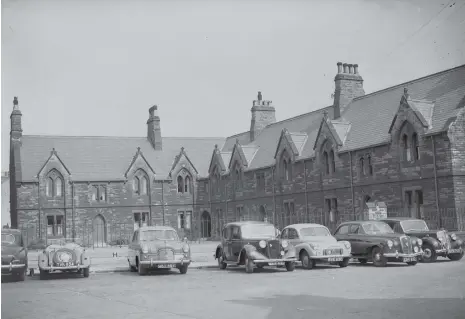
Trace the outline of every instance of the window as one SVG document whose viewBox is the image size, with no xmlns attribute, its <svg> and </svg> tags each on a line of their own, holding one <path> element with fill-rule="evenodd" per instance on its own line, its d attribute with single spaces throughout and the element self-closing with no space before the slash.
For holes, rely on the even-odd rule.
<svg viewBox="0 0 465 319">
<path fill-rule="evenodd" d="M 367 158 L 368 171 L 368 175 L 372 176 L 373 174 L 373 168 L 371 155 L 368 155 Z"/>
<path fill-rule="evenodd" d="M 183 193 L 184 191 L 184 182 L 183 177 L 179 175 L 177 178 L 178 192 L 179 193 Z"/>
<path fill-rule="evenodd" d="M 257 192 L 264 192 L 265 190 L 265 177 L 264 173 L 256 173 L 256 184 Z"/>
<path fill-rule="evenodd" d="M 63 215 L 48 215 L 47 218 L 47 235 L 50 236 L 63 236 Z"/>
<path fill-rule="evenodd" d="M 234 178 L 234 182 L 235 190 L 239 190 L 242 186 L 242 173 L 239 167 L 235 169 Z"/>
<path fill-rule="evenodd" d="M 405 203 L 407 207 L 411 207 L 413 203 L 412 196 L 412 191 L 406 191 L 405 194 Z"/>
<path fill-rule="evenodd" d="M 92 201 L 103 202 L 107 201 L 106 200 L 106 187 L 101 185 L 93 185 L 92 188 Z"/>
<path fill-rule="evenodd" d="M 134 212 L 134 228 L 137 229 L 140 227 L 145 226 L 147 226 L 149 221 L 149 212 Z"/>
<path fill-rule="evenodd" d="M 349 233 L 349 225 L 345 225 L 341 226 L 337 231 L 336 234 L 340 235 L 344 235 Z"/>
<path fill-rule="evenodd" d="M 244 221 L 243 210 L 244 212 L 244 207 L 242 206 L 236 206 L 236 220 L 242 221 L 243 219 Z"/>
<path fill-rule="evenodd" d="M 364 160 L 363 156 L 361 159 L 360 157 L 359 163 L 360 171 L 360 175 L 364 175 L 365 173 Z"/>
<path fill-rule="evenodd" d="M 232 227 L 232 239 L 240 239 L 240 228 L 236 226 Z"/>
<path fill-rule="evenodd" d="M 416 133 L 415 132 L 412 136 L 412 142 L 414 154 L 414 160 L 419 160 L 420 158 L 420 150 L 419 145 L 418 134 Z"/>
<path fill-rule="evenodd" d="M 335 154 L 333 150 L 331 150 L 330 153 L 330 161 L 331 169 L 331 173 L 334 173 L 336 170 L 335 158 Z"/>
<path fill-rule="evenodd" d="M 231 231 L 230 227 L 227 227 L 223 228 L 223 238 L 225 239 L 229 239 L 230 237 Z"/>
<path fill-rule="evenodd" d="M 133 189 L 136 194 L 140 194 L 140 181 L 138 177 L 136 176 L 135 175 L 133 182 Z"/>
<path fill-rule="evenodd" d="M 406 161 L 411 161 L 411 152 L 410 145 L 407 134 L 404 134 L 402 138 L 403 154 L 403 159 Z"/>
<path fill-rule="evenodd" d="M 47 197 L 51 197 L 53 196 L 53 192 L 54 182 L 52 178 L 53 177 L 49 177 L 47 180 L 46 187 L 46 195 Z"/>
<path fill-rule="evenodd" d="M 329 164 L 329 157 L 327 152 L 326 151 L 323 153 L 324 165 L 324 170 L 325 174 L 329 174 L 330 173 Z"/>
<path fill-rule="evenodd" d="M 55 196 L 58 197 L 62 197 L 63 187 L 62 179 L 58 177 L 57 177 L 55 181 Z"/>
<path fill-rule="evenodd" d="M 190 229 L 191 227 L 191 218 L 192 212 L 190 211 L 178 211 L 178 229 Z"/>
<path fill-rule="evenodd" d="M 146 177 L 144 175 L 141 179 L 141 185 L 140 189 L 141 193 L 140 194 L 142 195 L 146 195 L 148 192 L 148 181 Z"/>
<path fill-rule="evenodd" d="M 335 198 L 326 198 L 325 201 L 326 211 L 329 216 L 329 222 L 334 223 L 336 218 L 335 217 L 337 212 L 338 206 L 337 199 Z"/>
<path fill-rule="evenodd" d="M 184 189 L 185 193 L 191 193 L 191 181 L 189 176 L 186 176 L 185 181 Z"/>
<path fill-rule="evenodd" d="M 291 239 L 297 239 L 299 238 L 298 234 L 296 230 L 292 228 L 289 228 L 288 238 Z"/>
<path fill-rule="evenodd" d="M 46 196 L 49 197 L 62 197 L 63 195 L 63 181 L 61 177 L 57 176 L 56 172 L 52 171 L 51 176 L 47 178 L 46 185 Z"/>
<path fill-rule="evenodd" d="M 355 234 L 359 233 L 360 226 L 358 225 L 350 225 L 349 232 L 349 234 Z"/>
</svg>

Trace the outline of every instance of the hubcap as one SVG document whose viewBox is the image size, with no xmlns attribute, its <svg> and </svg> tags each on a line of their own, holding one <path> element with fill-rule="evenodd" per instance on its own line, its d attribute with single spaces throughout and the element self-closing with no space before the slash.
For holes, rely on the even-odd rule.
<svg viewBox="0 0 465 319">
<path fill-rule="evenodd" d="M 431 258 L 432 254 L 432 253 L 431 249 L 427 248 L 424 250 L 424 257 L 428 258 L 427 259 Z"/>
<path fill-rule="evenodd" d="M 381 259 L 381 254 L 380 253 L 376 253 L 375 255 L 375 259 L 376 261 L 380 261 Z"/>
<path fill-rule="evenodd" d="M 309 259 L 305 256 L 302 261 L 302 263 L 304 267 L 308 267 L 308 262 L 309 264 L 308 260 Z"/>
</svg>

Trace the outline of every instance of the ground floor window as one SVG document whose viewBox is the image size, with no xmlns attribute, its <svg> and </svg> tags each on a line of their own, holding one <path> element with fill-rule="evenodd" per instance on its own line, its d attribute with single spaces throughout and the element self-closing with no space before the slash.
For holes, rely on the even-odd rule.
<svg viewBox="0 0 465 319">
<path fill-rule="evenodd" d="M 63 223 L 64 217 L 63 215 L 48 215 L 47 218 L 47 235 L 50 236 L 63 236 L 63 231 L 64 227 Z"/>
<path fill-rule="evenodd" d="M 143 226 L 147 226 L 148 225 L 149 217 L 149 212 L 134 212 L 134 228 L 135 230 Z"/>
<path fill-rule="evenodd" d="M 334 223 L 336 220 L 336 216 L 338 208 L 337 198 L 326 198 L 325 201 L 326 211 L 329 217 L 329 221 L 330 223 Z"/>
<path fill-rule="evenodd" d="M 191 221 L 192 211 L 178 211 L 178 229 L 180 229 L 187 230 L 191 228 Z"/>
</svg>

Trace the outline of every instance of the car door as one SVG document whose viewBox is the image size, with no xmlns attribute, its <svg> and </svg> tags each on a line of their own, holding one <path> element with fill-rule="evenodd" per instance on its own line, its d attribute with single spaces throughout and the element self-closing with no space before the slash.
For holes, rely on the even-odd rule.
<svg viewBox="0 0 465 319">
<path fill-rule="evenodd" d="M 280 237 L 282 241 L 283 240 L 289 240 L 288 233 L 289 235 L 288 228 L 285 228 L 281 233 Z"/>
<path fill-rule="evenodd" d="M 240 228 L 239 226 L 234 226 L 233 228 L 232 226 L 231 246 L 231 257 L 234 261 L 238 260 L 240 252 L 241 252 L 242 248 L 242 242 Z"/>
<path fill-rule="evenodd" d="M 224 228 L 223 243 L 223 249 L 227 261 L 231 261 L 232 260 L 231 255 L 232 257 L 232 238 L 231 240 L 232 232 L 232 226 L 228 226 Z"/>
<path fill-rule="evenodd" d="M 334 234 L 334 237 L 339 241 L 350 241 L 348 237 L 349 229 L 350 224 L 344 224 L 346 225 L 341 225 L 336 231 Z"/>
<path fill-rule="evenodd" d="M 299 235 L 296 229 L 292 228 L 288 228 L 288 241 L 294 246 L 298 245 L 300 242 Z"/>
<path fill-rule="evenodd" d="M 349 227 L 347 236 L 349 240 L 347 240 L 351 243 L 352 249 L 352 254 L 354 255 L 358 255 L 362 254 L 363 251 L 362 244 L 359 232 L 359 229 L 362 227 L 358 224 L 350 224 Z"/>
</svg>

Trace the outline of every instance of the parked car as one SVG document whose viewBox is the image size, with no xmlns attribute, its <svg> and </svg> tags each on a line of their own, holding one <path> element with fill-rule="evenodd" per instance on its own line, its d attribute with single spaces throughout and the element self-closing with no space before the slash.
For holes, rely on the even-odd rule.
<svg viewBox="0 0 465 319">
<path fill-rule="evenodd" d="M 87 254 L 86 250 L 79 243 L 64 241 L 62 242 L 48 245 L 38 256 L 38 266 L 40 273 L 40 279 L 43 280 L 47 278 L 47 276 L 53 273 L 75 273 L 82 274 L 85 278 L 89 277 L 89 274 L 91 262 L 90 258 Z"/>
<path fill-rule="evenodd" d="M 335 232 L 336 239 L 340 241 L 349 241 L 351 245 L 351 251 L 353 258 L 358 258 L 360 263 L 366 263 L 371 260 L 375 266 L 380 267 L 386 266 L 387 262 L 403 262 L 409 265 L 416 265 L 419 257 L 423 254 L 422 248 L 422 240 L 418 238 L 401 234 L 396 234 L 389 225 L 381 221 L 373 220 L 367 221 L 357 221 L 345 222 L 339 225 Z"/>
<path fill-rule="evenodd" d="M 178 234 L 174 228 L 167 226 L 143 226 L 134 231 L 132 239 L 128 246 L 128 261 L 130 270 L 134 272 L 138 271 L 139 275 L 146 274 L 148 270 L 178 268 L 181 274 L 186 274 L 189 266 L 191 262 L 190 247 L 187 242 L 186 237 L 183 242 L 178 236 Z"/>
<path fill-rule="evenodd" d="M 312 269 L 316 263 L 321 263 L 337 265 L 341 267 L 347 267 L 351 257 L 351 245 L 349 241 L 340 241 L 338 242 L 336 238 L 332 236 L 328 228 L 319 224 L 304 223 L 302 224 L 298 224 L 290 225 L 284 228 L 281 234 L 281 240 L 288 240 L 296 249 L 296 253 L 302 264 L 302 267 L 306 269 Z"/>
<path fill-rule="evenodd" d="M 2 276 L 13 276 L 16 280 L 20 281 L 24 281 L 27 270 L 28 262 L 28 253 L 27 249 L 24 244 L 24 240 L 21 231 L 16 229 L 1 229 L 1 244 Z"/>
<path fill-rule="evenodd" d="M 244 265 L 247 273 L 252 273 L 255 266 L 259 268 L 266 266 L 276 267 L 285 266 L 288 272 L 295 270 L 295 262 L 297 261 L 295 247 L 286 240 L 281 240 L 278 232 L 274 225 L 264 222 L 243 221 L 229 223 L 224 226 L 222 232 L 222 239 L 213 256 L 218 260 L 219 269 L 226 269 L 227 265 Z"/>
<path fill-rule="evenodd" d="M 458 261 L 464 256 L 465 242 L 454 233 L 449 233 L 446 229 L 434 230 L 430 230 L 424 220 L 419 219 L 398 217 L 396 218 L 392 218 L 382 219 L 397 233 L 421 238 L 423 243 L 422 248 L 424 252 L 421 261 L 426 262 L 435 262 L 438 256 L 446 257 L 454 261 Z"/>
</svg>

